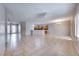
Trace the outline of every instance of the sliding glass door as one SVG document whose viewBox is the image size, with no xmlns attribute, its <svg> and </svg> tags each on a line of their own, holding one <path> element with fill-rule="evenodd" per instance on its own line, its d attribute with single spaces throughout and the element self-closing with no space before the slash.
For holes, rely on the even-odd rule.
<svg viewBox="0 0 79 59">
<path fill-rule="evenodd" d="M 20 29 L 20 24 L 15 24 L 9 23 L 7 26 L 7 34 L 8 42 L 10 46 L 9 47 L 13 49 L 16 48 L 18 42 L 21 38 L 21 29 L 20 31 L 21 27 Z"/>
<path fill-rule="evenodd" d="M 0 23 L 0 55 L 4 55 L 5 47 L 5 24 L 4 23 Z"/>
</svg>

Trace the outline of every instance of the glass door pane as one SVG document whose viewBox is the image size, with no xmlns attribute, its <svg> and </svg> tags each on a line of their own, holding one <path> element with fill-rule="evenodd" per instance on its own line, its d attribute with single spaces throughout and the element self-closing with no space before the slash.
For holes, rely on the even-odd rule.
<svg viewBox="0 0 79 59">
<path fill-rule="evenodd" d="M 0 55 L 4 55 L 5 45 L 5 23 L 0 23 Z"/>
<path fill-rule="evenodd" d="M 12 33 L 16 33 L 17 30 L 16 25 L 12 25 L 11 29 Z"/>
<path fill-rule="evenodd" d="M 7 26 L 7 31 L 9 35 L 10 33 L 10 24 Z"/>
</svg>

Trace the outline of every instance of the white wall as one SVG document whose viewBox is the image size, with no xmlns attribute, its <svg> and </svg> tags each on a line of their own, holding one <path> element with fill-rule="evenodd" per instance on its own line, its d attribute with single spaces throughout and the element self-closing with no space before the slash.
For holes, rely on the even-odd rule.
<svg viewBox="0 0 79 59">
<path fill-rule="evenodd" d="M 5 44 L 5 15 L 4 8 L 2 4 L 0 4 L 0 55 L 3 55 L 4 54 Z"/>
<path fill-rule="evenodd" d="M 59 23 L 53 23 L 48 25 L 48 32 L 50 35 L 63 36 L 69 36 L 70 34 L 70 29 L 69 22 L 63 22 Z"/>
<path fill-rule="evenodd" d="M 75 18 L 75 35 L 78 39 L 79 37 L 79 5 L 78 3 L 76 10 L 77 8 L 76 13 L 74 20 Z"/>
<path fill-rule="evenodd" d="M 33 35 L 44 35 L 44 31 L 43 30 L 34 30 L 34 29 L 34 24 L 30 23 L 26 23 L 26 35 L 31 35 L 31 30 L 33 30 L 35 31 L 33 31 Z"/>
<path fill-rule="evenodd" d="M 30 31 L 32 27 L 32 24 L 30 23 L 26 23 L 26 35 L 30 35 Z"/>
<path fill-rule="evenodd" d="M 2 23 L 4 23 L 5 19 L 5 15 L 4 8 L 2 4 L 0 4 L 0 23 L 4 22 Z"/>
<path fill-rule="evenodd" d="M 33 28 L 31 23 L 23 22 L 19 23 L 21 24 L 21 32 L 25 35 L 30 35 L 32 33 L 30 32 Z"/>
<path fill-rule="evenodd" d="M 66 22 L 56 23 L 52 23 L 48 24 L 48 34 L 52 35 L 63 36 L 70 36 L 71 31 L 70 30 L 71 26 L 70 28 L 71 24 L 70 26 L 70 21 L 68 22 L 67 20 Z M 30 35 L 30 30 L 32 29 L 32 25 L 34 24 L 30 23 L 26 23 L 26 35 Z M 34 33 L 38 32 L 39 31 L 34 31 Z M 40 30 L 40 32 L 41 32 L 41 31 Z"/>
<path fill-rule="evenodd" d="M 75 36 L 79 38 L 79 11 L 77 15 L 76 14 L 75 23 Z"/>
<path fill-rule="evenodd" d="M 74 44 L 75 42 L 75 47 L 78 53 L 79 53 L 79 4 L 76 11 L 75 19 L 74 17 L 75 22 L 74 26 L 75 24 L 75 35 L 74 42 L 75 40 Z"/>
</svg>

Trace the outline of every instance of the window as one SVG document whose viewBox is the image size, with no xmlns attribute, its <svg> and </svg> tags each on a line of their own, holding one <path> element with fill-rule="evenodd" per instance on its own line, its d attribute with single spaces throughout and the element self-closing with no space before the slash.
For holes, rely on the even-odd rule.
<svg viewBox="0 0 79 59">
<path fill-rule="evenodd" d="M 5 28 L 4 24 L 0 24 L 0 34 L 5 34 Z"/>
<path fill-rule="evenodd" d="M 2 42 L 5 38 L 5 24 L 4 23 L 0 23 L 0 38 L 1 44 Z"/>
<path fill-rule="evenodd" d="M 12 33 L 16 33 L 17 31 L 17 27 L 19 26 L 15 25 L 12 25 L 11 28 Z"/>
<path fill-rule="evenodd" d="M 7 32 L 8 34 L 12 33 L 12 34 L 16 33 L 20 33 L 21 32 L 21 28 L 20 24 L 8 24 L 7 28 Z"/>
<path fill-rule="evenodd" d="M 19 23 L 18 28 L 18 32 L 21 33 L 21 27 Z"/>
<path fill-rule="evenodd" d="M 10 33 L 10 25 L 8 25 L 7 28 L 8 29 L 7 32 Z"/>
<path fill-rule="evenodd" d="M 21 37 L 21 28 L 20 24 L 15 24 L 9 23 L 7 26 L 7 30 L 8 42 L 11 42 L 11 48 L 15 49 L 14 48 L 16 47 L 16 43 L 19 38 L 20 41 Z"/>
</svg>

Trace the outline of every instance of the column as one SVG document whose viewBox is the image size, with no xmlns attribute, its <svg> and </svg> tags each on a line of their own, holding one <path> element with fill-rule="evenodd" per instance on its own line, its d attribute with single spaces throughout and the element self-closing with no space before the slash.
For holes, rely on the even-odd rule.
<svg viewBox="0 0 79 59">
<path fill-rule="evenodd" d="M 26 35 L 26 23 L 25 22 L 21 22 L 21 39 L 25 39 Z"/>
</svg>

